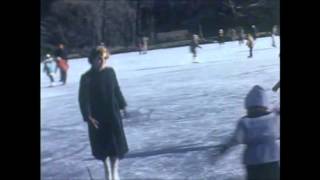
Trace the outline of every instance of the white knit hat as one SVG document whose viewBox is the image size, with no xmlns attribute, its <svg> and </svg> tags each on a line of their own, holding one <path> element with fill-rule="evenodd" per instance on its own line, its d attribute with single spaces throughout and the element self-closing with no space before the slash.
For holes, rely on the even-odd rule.
<svg viewBox="0 0 320 180">
<path fill-rule="evenodd" d="M 245 100 L 245 108 L 248 109 L 248 108 L 257 106 L 262 107 L 268 107 L 268 101 L 267 96 L 264 89 L 260 86 L 259 85 L 255 85 L 249 92 L 246 97 Z"/>
</svg>

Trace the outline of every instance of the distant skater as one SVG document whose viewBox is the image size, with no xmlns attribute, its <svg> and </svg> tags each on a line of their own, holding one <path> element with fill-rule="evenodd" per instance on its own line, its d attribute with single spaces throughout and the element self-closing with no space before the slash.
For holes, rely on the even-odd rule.
<svg viewBox="0 0 320 180">
<path fill-rule="evenodd" d="M 142 39 L 143 45 L 143 47 L 142 50 L 143 48 L 142 52 L 143 54 L 147 54 L 148 50 L 148 42 L 149 38 L 147 37 L 143 37 Z"/>
<path fill-rule="evenodd" d="M 246 45 L 248 46 L 249 50 L 249 54 L 248 58 L 252 58 L 253 56 L 253 50 L 254 44 L 254 40 L 251 34 L 249 33 L 247 36 L 247 41 Z"/>
<path fill-rule="evenodd" d="M 272 47 L 276 47 L 275 36 L 276 38 L 277 30 L 277 26 L 275 26 L 277 25 L 273 26 L 271 35 L 272 43 Z"/>
<path fill-rule="evenodd" d="M 56 61 L 60 71 L 60 82 L 62 82 L 64 86 L 65 85 L 67 81 L 67 74 L 69 67 L 67 56 L 67 54 L 63 44 L 59 44 L 57 49 L 56 50 L 54 54 L 55 55 Z"/>
<path fill-rule="evenodd" d="M 193 61 L 191 62 L 195 63 L 199 63 L 199 61 L 197 59 L 197 53 L 196 48 L 201 48 L 199 45 L 199 39 L 198 35 L 194 34 L 190 45 L 190 50 L 193 56 Z"/>
<path fill-rule="evenodd" d="M 218 40 L 220 45 L 224 44 L 224 33 L 223 29 L 219 29 L 219 33 Z"/>
<path fill-rule="evenodd" d="M 102 42 L 101 42 L 98 47 L 106 47 L 104 43 Z"/>
<path fill-rule="evenodd" d="M 251 26 L 252 30 L 252 35 L 254 40 L 256 40 L 258 35 L 257 36 L 258 32 L 257 29 L 255 25 L 253 25 Z"/>
<path fill-rule="evenodd" d="M 232 41 L 235 41 L 237 38 L 237 34 L 235 29 L 233 27 L 231 30 L 231 37 Z"/>
<path fill-rule="evenodd" d="M 50 83 L 49 87 L 52 87 L 54 84 L 54 80 L 55 70 L 56 64 L 50 54 L 48 54 L 47 53 L 46 58 L 43 63 L 44 63 L 44 68 L 43 70 L 49 78 L 50 79 Z"/>
<path fill-rule="evenodd" d="M 245 35 L 244 30 L 241 26 L 238 31 L 238 35 L 239 45 L 242 45 L 244 43 Z"/>
</svg>

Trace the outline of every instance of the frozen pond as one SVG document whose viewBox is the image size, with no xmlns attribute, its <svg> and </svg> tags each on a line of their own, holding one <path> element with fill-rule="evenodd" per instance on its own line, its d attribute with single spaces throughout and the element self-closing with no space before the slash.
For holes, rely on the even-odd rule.
<svg viewBox="0 0 320 180">
<path fill-rule="evenodd" d="M 182 47 L 149 51 L 147 55 L 140 55 L 136 52 L 112 55 L 108 63 L 115 69 L 123 93 L 128 103 L 128 111 L 131 117 L 123 120 L 130 151 L 127 157 L 120 162 L 120 176 L 122 180 L 155 179 L 173 180 L 188 179 L 242 180 L 245 174 L 241 161 L 243 146 L 237 146 L 226 156 L 217 162 L 213 162 L 212 158 L 216 152 L 214 146 L 218 145 L 234 131 L 236 121 L 246 113 L 243 107 L 244 97 L 254 84 L 259 84 L 265 88 L 273 104 L 277 104 L 279 100 L 279 94 L 271 91 L 272 86 L 279 80 L 280 63 L 279 56 L 279 49 L 271 47 L 271 38 L 259 38 L 256 42 L 253 58 L 248 59 L 248 48 L 244 45 L 240 46 L 237 42 L 228 42 L 221 46 L 217 44 L 202 45 L 202 49 L 198 49 L 198 58 L 201 63 L 197 64 L 191 63 L 192 58 L 188 47 Z M 87 125 L 83 122 L 78 105 L 78 89 L 80 77 L 89 67 L 86 59 L 70 60 L 70 67 L 67 85 L 48 88 L 49 80 L 45 74 L 41 72 L 41 176 L 43 180 L 89 180 L 88 167 L 96 180 L 104 178 L 102 162 L 94 160 L 91 154 L 87 131 Z M 279 38 L 277 36 L 277 43 L 279 48 Z"/>
</svg>

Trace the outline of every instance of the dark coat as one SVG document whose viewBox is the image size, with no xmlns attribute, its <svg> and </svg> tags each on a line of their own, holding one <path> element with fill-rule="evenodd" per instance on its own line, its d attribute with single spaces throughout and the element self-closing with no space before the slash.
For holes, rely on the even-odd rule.
<svg viewBox="0 0 320 180">
<path fill-rule="evenodd" d="M 57 48 L 54 52 L 54 56 L 57 57 L 59 57 L 65 60 L 67 60 L 67 53 L 65 49 Z"/>
<path fill-rule="evenodd" d="M 104 160 L 110 156 L 115 156 L 121 159 L 128 151 L 128 147 L 124 131 L 120 110 L 125 108 L 126 104 L 125 100 L 120 90 L 115 73 L 113 68 L 108 67 L 100 71 L 89 70 L 89 71 L 82 75 L 80 83 L 79 94 L 79 100 L 80 108 L 84 121 L 88 122 L 89 137 L 93 156 L 97 159 Z M 89 114 L 99 122 L 99 128 L 97 129 L 93 126 L 89 119 L 88 120 Z"/>
<path fill-rule="evenodd" d="M 191 53 L 195 54 L 196 53 L 196 49 L 197 47 L 201 48 L 196 42 L 192 41 L 190 45 L 190 49 Z"/>
</svg>

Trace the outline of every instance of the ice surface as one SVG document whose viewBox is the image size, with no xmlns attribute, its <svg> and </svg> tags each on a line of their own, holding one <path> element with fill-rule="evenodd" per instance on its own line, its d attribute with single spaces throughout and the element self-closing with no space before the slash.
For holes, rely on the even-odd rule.
<svg viewBox="0 0 320 180">
<path fill-rule="evenodd" d="M 140 55 L 136 52 L 113 55 L 108 62 L 116 71 L 121 88 L 128 103 L 128 111 L 131 117 L 124 120 L 125 130 L 130 150 L 128 156 L 120 162 L 120 176 L 122 180 L 145 179 L 193 179 L 240 180 L 244 178 L 245 173 L 241 162 L 243 146 L 237 146 L 227 155 L 215 163 L 212 158 L 216 152 L 214 146 L 219 145 L 233 130 L 237 121 L 245 112 L 243 105 L 244 97 L 253 85 L 260 84 L 266 89 L 271 100 L 272 106 L 279 102 L 279 94 L 271 91 L 272 86 L 279 80 L 279 49 L 271 47 L 271 38 L 258 38 L 253 53 L 253 58 L 248 59 L 248 48 L 235 42 L 228 42 L 221 46 L 217 44 L 202 45 L 202 49 L 198 49 L 198 60 L 202 63 L 192 64 L 192 57 L 187 46 L 183 47 L 148 51 L 147 55 Z M 104 179 L 102 163 L 93 159 L 88 141 L 87 126 L 83 121 L 79 111 L 77 98 L 80 75 L 90 67 L 86 59 L 70 60 L 70 67 L 67 85 L 48 88 L 49 80 L 45 74 L 41 72 L 41 176 L 43 180 L 71 180 L 90 179 L 86 168 L 89 167 L 94 179 Z M 279 48 L 279 37 L 277 37 L 277 43 Z"/>
</svg>

